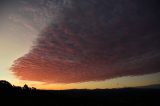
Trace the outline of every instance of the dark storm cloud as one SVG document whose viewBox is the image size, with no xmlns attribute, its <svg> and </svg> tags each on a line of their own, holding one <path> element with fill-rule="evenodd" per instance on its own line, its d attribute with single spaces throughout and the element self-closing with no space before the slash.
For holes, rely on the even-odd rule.
<svg viewBox="0 0 160 106">
<path fill-rule="evenodd" d="M 50 82 L 61 83 L 69 83 L 89 81 L 102 80 L 123 76 L 138 75 L 153 73 L 160 71 L 160 36 L 159 38 L 160 32 L 160 24 L 159 20 L 160 16 L 158 6 L 156 0 L 149 1 L 145 0 L 140 1 L 138 0 L 93 0 L 68 0 L 67 2 L 64 0 L 46 0 L 41 6 L 52 3 L 54 3 L 55 8 L 50 12 L 56 14 L 56 21 L 54 18 L 49 25 L 43 30 L 32 49 L 29 53 L 22 57 L 16 60 L 14 66 L 13 64 L 12 70 L 16 76 L 22 78 L 20 79 Z M 50 6 L 43 6 L 47 9 Z M 43 12 L 47 14 L 48 11 Z"/>
</svg>

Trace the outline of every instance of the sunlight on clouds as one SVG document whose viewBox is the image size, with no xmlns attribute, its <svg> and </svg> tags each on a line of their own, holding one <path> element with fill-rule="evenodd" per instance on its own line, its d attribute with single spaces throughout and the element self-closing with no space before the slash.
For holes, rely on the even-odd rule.
<svg viewBox="0 0 160 106">
<path fill-rule="evenodd" d="M 129 1 L 125 1 L 126 3 L 126 8 L 122 9 L 124 5 L 116 7 L 122 3 L 116 4 L 116 2 L 110 5 L 117 4 L 112 7 L 114 11 L 109 11 L 106 15 L 107 8 L 109 2 L 104 0 L 107 4 L 102 12 L 103 6 L 99 9 L 89 7 L 95 4 L 87 1 L 83 2 L 88 4 L 86 5 L 86 16 L 81 16 L 81 10 L 85 9 L 82 5 L 81 0 L 77 2 L 72 6 L 69 2 L 64 2 L 56 0 L 54 2 L 46 0 L 38 0 L 38 2 L 35 0 L 19 0 L 23 2 L 16 2 L 6 3 L 6 6 L 0 6 L 0 12 L 2 17 L 0 17 L 0 80 L 6 80 L 17 86 L 22 86 L 26 84 L 32 87 L 35 87 L 39 89 L 78 89 L 87 88 L 91 89 L 100 88 L 115 88 L 140 86 L 154 84 L 160 84 L 159 73 L 144 75 L 134 76 L 120 77 L 124 72 L 117 76 L 111 78 L 115 79 L 109 79 L 105 80 L 101 77 L 109 75 L 107 78 L 109 78 L 112 71 L 111 69 L 104 76 L 106 69 L 100 70 L 104 67 L 118 56 L 117 51 L 121 50 L 119 57 L 127 56 L 126 51 L 130 54 L 134 55 L 134 51 L 136 54 L 136 50 L 139 50 L 136 55 L 132 57 L 122 61 L 118 63 L 116 59 L 113 63 L 117 62 L 117 63 L 113 68 L 117 65 L 117 69 L 121 68 L 125 68 L 129 64 L 128 68 L 133 68 L 130 72 L 145 72 L 141 74 L 145 74 L 147 72 L 159 72 L 158 67 L 156 71 L 151 69 L 146 68 L 150 65 L 154 65 L 151 68 L 155 68 L 159 66 L 159 43 L 158 39 L 159 29 L 157 26 L 157 22 L 156 13 L 155 13 L 147 8 L 140 7 L 141 11 L 143 12 L 141 16 L 135 12 L 138 10 L 139 11 L 137 4 L 136 8 L 132 8 L 133 4 Z M 82 67 L 76 67 L 80 65 L 78 64 L 74 69 L 81 69 L 73 74 L 70 68 L 66 67 L 70 73 L 66 74 L 67 70 L 64 70 L 64 75 L 68 76 L 69 74 L 75 78 L 79 78 L 75 75 L 81 75 L 78 80 L 81 80 L 82 77 L 87 79 L 88 82 L 83 82 L 72 83 L 72 78 L 69 84 L 59 84 L 57 83 L 53 84 L 45 82 L 35 81 L 20 80 L 8 69 L 13 65 L 15 60 L 29 53 L 32 48 L 37 40 L 38 35 L 43 37 L 41 38 L 45 38 L 42 43 L 39 43 L 39 45 L 45 48 L 37 48 L 42 51 L 37 57 L 42 57 L 42 60 L 48 60 L 44 63 L 40 64 L 40 66 L 49 65 L 48 59 L 53 60 L 59 60 L 73 64 L 71 63 L 83 57 L 82 52 L 85 54 L 84 59 L 89 56 L 90 56 L 92 61 L 88 62 L 91 67 L 91 74 L 85 73 L 88 69 L 82 71 Z M 62 73 L 61 71 L 59 75 L 48 73 L 45 77 L 44 73 L 45 74 L 49 68 L 41 67 L 43 74 L 41 74 L 46 80 L 49 76 L 54 79 L 55 82 L 56 77 L 66 81 L 70 76 L 65 78 L 62 74 L 61 78 L 59 77 Z M 97 76 L 99 71 L 103 71 L 99 78 L 100 80 L 101 78 L 105 81 L 94 81 L 88 77 L 84 77 L 86 74 L 91 75 L 94 68 Z M 100 62 L 99 70 L 96 65 L 92 64 L 93 60 L 92 59 L 95 58 L 94 62 L 99 63 L 103 58 L 97 61 L 103 55 L 109 59 L 102 67 Z M 135 67 L 139 65 L 143 65 L 146 61 L 146 66 L 140 71 L 136 70 Z M 32 77 L 38 76 L 39 73 L 36 73 L 36 66 L 34 70 L 28 75 L 36 74 Z M 150 52 L 144 52 L 144 55 L 139 55 L 139 52 L 143 52 L 143 48 Z M 131 16 L 133 11 L 133 20 L 129 18 L 126 19 L 126 16 Z M 76 6 L 81 9 L 78 13 L 76 9 L 72 9 Z M 50 68 L 50 72 L 55 71 L 56 74 L 58 72 L 52 69 L 56 66 Z M 101 51 L 102 54 L 98 56 L 98 52 L 96 51 Z M 47 46 L 49 51 L 48 55 L 46 50 Z M 116 39 L 118 34 L 121 39 Z M 116 49 L 116 45 L 121 47 Z M 98 35 L 109 35 L 107 36 L 101 36 Z M 57 55 L 53 55 L 53 53 L 57 53 Z M 156 60 L 152 62 L 152 58 Z M 91 36 L 94 34 L 95 38 Z M 124 74 L 127 75 L 133 75 L 131 74 Z M 56 30 L 57 28 L 57 32 L 52 30 Z M 51 31 L 47 33 L 45 31 Z M 51 63 L 50 66 L 54 66 Z M 37 72 L 40 72 L 39 68 Z M 65 37 L 67 34 L 68 38 Z M 97 16 L 102 16 L 98 18 Z M 154 22 L 156 24 L 154 27 Z M 116 55 L 112 58 L 110 57 Z M 152 24 L 152 28 L 150 27 Z M 92 29 L 94 33 L 92 33 Z M 97 41 L 97 39 L 101 39 Z M 105 51 L 105 49 L 109 49 Z M 91 55 L 93 52 L 93 56 Z M 107 53 L 111 53 L 107 55 Z M 59 65 L 57 62 L 57 66 Z M 63 63 L 63 67 L 65 66 Z M 128 70 L 125 72 L 129 72 Z M 118 20 L 123 19 L 125 20 Z M 84 42 L 89 41 L 86 43 Z M 150 50 L 155 49 L 152 51 Z M 54 75 L 55 77 L 51 76 Z M 107 29 L 108 27 L 109 31 Z"/>
</svg>

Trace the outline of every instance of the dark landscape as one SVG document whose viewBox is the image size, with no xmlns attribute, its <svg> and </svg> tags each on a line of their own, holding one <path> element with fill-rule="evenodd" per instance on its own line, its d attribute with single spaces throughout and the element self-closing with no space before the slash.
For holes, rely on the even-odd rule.
<svg viewBox="0 0 160 106">
<path fill-rule="evenodd" d="M 160 89 L 156 88 L 131 88 L 111 89 L 97 89 L 91 90 L 85 89 L 81 89 L 61 90 L 39 90 L 35 88 L 31 88 L 26 85 L 23 86 L 25 87 L 20 87 L 11 85 L 9 82 L 2 80 L 0 82 L 0 92 L 1 104 L 5 103 L 5 105 L 9 104 L 16 105 L 26 105 L 31 106 L 29 105 L 37 106 L 41 105 L 45 106 L 49 105 L 56 106 L 62 105 L 63 106 L 68 106 L 72 105 L 77 106 L 89 106 L 93 105 L 98 106 L 117 105 L 137 106 L 158 106 L 159 102 L 160 93 Z"/>
</svg>

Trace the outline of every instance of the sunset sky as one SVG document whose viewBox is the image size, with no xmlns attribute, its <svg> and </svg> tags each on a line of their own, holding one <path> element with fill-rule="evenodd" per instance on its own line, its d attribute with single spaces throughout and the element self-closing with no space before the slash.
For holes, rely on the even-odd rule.
<svg viewBox="0 0 160 106">
<path fill-rule="evenodd" d="M 149 85 L 160 84 L 160 20 L 160 15 L 158 3 L 158 0 L 126 0 L 128 1 L 120 0 L 1 0 L 0 3 L 0 80 L 6 80 L 15 85 L 23 86 L 25 83 L 31 86 L 42 89 L 70 89 L 74 88 L 78 89 L 85 88 L 93 89 L 98 88 L 110 88 L 131 87 Z"/>
</svg>

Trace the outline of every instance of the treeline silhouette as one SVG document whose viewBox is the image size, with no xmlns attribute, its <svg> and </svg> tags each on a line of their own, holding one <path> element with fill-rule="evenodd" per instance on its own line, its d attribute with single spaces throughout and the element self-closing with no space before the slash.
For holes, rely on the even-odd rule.
<svg viewBox="0 0 160 106">
<path fill-rule="evenodd" d="M 36 92 L 36 88 L 32 87 L 28 87 L 28 85 L 26 84 L 22 87 L 13 85 L 7 81 L 5 80 L 0 80 L 0 97 L 9 97 L 13 96 L 11 97 L 15 96 L 13 97 L 22 96 L 27 96 L 31 95 Z"/>
<path fill-rule="evenodd" d="M 49 105 L 58 106 L 62 105 L 63 106 L 69 105 L 70 106 L 72 105 L 77 106 L 98 106 L 117 105 L 137 106 L 158 106 L 160 105 L 159 101 L 160 93 L 160 89 L 151 89 L 137 88 L 133 88 L 113 89 L 96 89 L 92 90 L 84 89 L 77 90 L 79 89 L 65 90 L 40 90 L 33 87 L 29 87 L 25 84 L 23 87 L 13 85 L 8 82 L 4 80 L 0 80 L 0 106 L 5 100 L 5 104 L 9 104 L 16 105 L 16 106 L 21 103 L 32 106 L 41 106 L 39 105 L 45 106 Z M 13 102 L 9 102 L 7 101 L 12 101 Z"/>
</svg>

